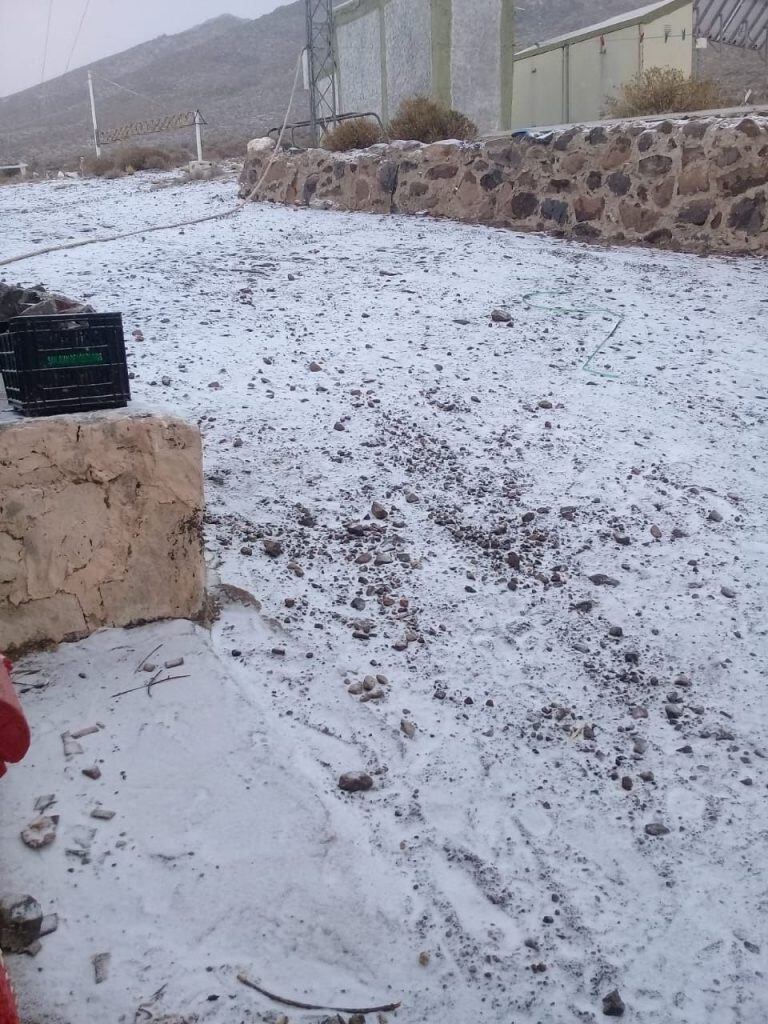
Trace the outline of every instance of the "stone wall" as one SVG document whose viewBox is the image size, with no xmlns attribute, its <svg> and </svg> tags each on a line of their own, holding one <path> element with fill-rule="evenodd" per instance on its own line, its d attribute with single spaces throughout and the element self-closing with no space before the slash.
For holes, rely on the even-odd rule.
<svg viewBox="0 0 768 1024">
<path fill-rule="evenodd" d="M 25 420 L 5 414 L 0 415 L 0 651 L 8 652 L 47 642 L 81 637 L 102 626 L 119 626 L 168 617 L 191 617 L 202 609 L 205 579 L 201 532 L 203 502 L 201 441 L 197 428 L 175 418 L 119 411 Z"/>
<path fill-rule="evenodd" d="M 695 119 L 686 122 L 626 123 L 471 144 L 453 143 L 393 143 L 350 154 L 335 154 L 320 150 L 279 154 L 254 198 L 288 204 L 383 213 L 423 214 L 526 231 L 545 231 L 561 236 L 608 242 L 643 243 L 692 251 L 768 251 L 768 118 L 747 117 L 733 120 Z M 250 144 L 241 180 L 241 195 L 246 197 L 261 177 L 271 156 L 271 144 L 256 140 Z"/>
</svg>

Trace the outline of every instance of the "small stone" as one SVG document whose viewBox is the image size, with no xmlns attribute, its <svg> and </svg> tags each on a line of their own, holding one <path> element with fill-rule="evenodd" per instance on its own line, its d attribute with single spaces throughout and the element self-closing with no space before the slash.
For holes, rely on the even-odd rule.
<svg viewBox="0 0 768 1024">
<path fill-rule="evenodd" d="M 600 573 L 589 576 L 590 581 L 597 586 L 618 586 L 620 581 L 603 573 Z"/>
<path fill-rule="evenodd" d="M 640 779 L 645 782 L 655 782 L 655 777 L 653 771 L 647 770 L 649 771 L 644 771 L 639 774 Z"/>
<path fill-rule="evenodd" d="M 664 708 L 664 709 L 668 719 L 677 719 L 682 716 L 683 710 L 680 705 L 667 703 Z"/>
<path fill-rule="evenodd" d="M 615 542 L 623 546 L 629 546 L 631 542 L 630 536 L 623 535 L 614 531 L 613 538 Z"/>
<path fill-rule="evenodd" d="M 363 689 L 368 692 L 373 691 L 377 685 L 377 681 L 375 677 L 369 675 L 364 678 L 363 683 Z"/>
<path fill-rule="evenodd" d="M 53 914 L 47 915 L 42 919 L 39 935 L 41 938 L 53 933 L 59 928 L 59 919 L 58 914 L 54 913 Z"/>
<path fill-rule="evenodd" d="M 643 754 L 647 751 L 648 747 L 648 741 L 642 738 L 635 738 L 633 745 L 633 752 L 639 755 Z"/>
<path fill-rule="evenodd" d="M 383 674 L 378 673 L 376 677 L 377 682 L 382 686 L 389 686 L 389 681 L 388 677 Z"/>
<path fill-rule="evenodd" d="M 617 989 L 615 989 L 603 998 L 602 1003 L 603 1015 L 610 1016 L 620 1017 L 624 1015 L 625 1009 L 625 1005 Z"/>
<path fill-rule="evenodd" d="M 538 402 L 538 409 L 549 410 L 553 409 L 553 404 L 550 400 L 545 399 Z"/>
<path fill-rule="evenodd" d="M 619 638 L 623 637 L 623 631 L 622 627 L 618 626 L 612 626 L 609 630 L 609 635 L 615 638 Z"/>
<path fill-rule="evenodd" d="M 388 518 L 389 514 L 386 508 L 378 502 L 374 501 L 371 507 L 371 514 L 378 520 L 383 520 Z"/>
<path fill-rule="evenodd" d="M 96 765 L 95 765 L 87 769 L 83 769 L 82 772 L 83 775 L 95 781 L 96 780 L 100 779 L 102 774 L 100 768 Z"/>
<path fill-rule="evenodd" d="M 321 365 L 316 362 L 317 361 L 312 361 L 309 365 L 309 370 L 312 372 L 320 372 L 322 369 Z"/>
<path fill-rule="evenodd" d="M 648 712 L 646 708 L 642 706 L 632 706 L 630 709 L 630 714 L 633 719 L 637 720 L 644 719 L 648 718 Z"/>
<path fill-rule="evenodd" d="M 430 961 L 430 955 L 427 951 L 422 951 L 419 955 L 419 964 L 423 967 L 429 966 Z"/>
<path fill-rule="evenodd" d="M 360 597 L 357 597 L 352 600 L 350 604 L 352 608 L 358 611 L 364 610 L 366 606 L 366 603 L 364 599 Z"/>
<path fill-rule="evenodd" d="M 420 498 L 417 494 L 413 493 L 408 493 L 405 500 L 409 504 L 415 504 L 420 503 Z"/>
<path fill-rule="evenodd" d="M 333 430 L 340 432 L 344 432 L 346 429 L 345 425 L 341 421 L 337 421 L 334 425 Z"/>
<path fill-rule="evenodd" d="M 650 530 L 651 534 L 655 540 L 659 541 L 662 537 L 662 533 L 661 529 L 657 526 L 653 525 Z"/>
<path fill-rule="evenodd" d="M 689 755 L 693 754 L 693 749 L 690 744 L 686 744 L 677 749 L 676 747 L 678 753 L 681 753 Z"/>
<path fill-rule="evenodd" d="M 518 553 L 514 551 L 507 551 L 507 562 L 510 567 L 514 570 L 519 570 L 520 566 L 520 557 Z"/>
<path fill-rule="evenodd" d="M 716 523 L 721 523 L 723 520 L 723 515 L 714 509 L 709 511 L 708 517 L 708 521 Z"/>
<path fill-rule="evenodd" d="M 249 545 L 245 545 L 240 548 L 240 554 L 244 556 L 249 557 L 253 555 L 253 548 Z"/>
<path fill-rule="evenodd" d="M 268 556 L 275 558 L 283 553 L 283 547 L 281 541 L 271 538 L 266 538 L 262 541 L 264 550 Z"/>
<path fill-rule="evenodd" d="M 109 821 L 115 817 L 116 812 L 102 808 L 96 808 L 91 813 L 90 817 L 98 820 Z"/>
<path fill-rule="evenodd" d="M 69 732 L 61 734 L 65 756 L 68 757 L 83 753 L 83 748 L 81 744 L 73 739 Z"/>
<path fill-rule="evenodd" d="M 736 597 L 735 591 L 731 588 L 726 586 L 721 586 L 721 595 L 729 599 L 732 599 Z"/>
<path fill-rule="evenodd" d="M 416 732 L 416 728 L 415 724 L 405 719 L 402 719 L 400 724 L 401 732 L 410 739 L 414 738 Z"/>
<path fill-rule="evenodd" d="M 51 844 L 55 840 L 59 816 L 53 816 L 36 818 L 21 834 L 21 839 L 30 849 L 41 849 Z"/>
<path fill-rule="evenodd" d="M 91 958 L 94 970 L 95 983 L 100 984 L 107 980 L 111 955 L 110 953 L 100 953 Z"/>
<path fill-rule="evenodd" d="M 361 695 L 363 692 L 363 682 L 357 682 L 352 684 L 348 687 L 347 691 L 350 695 L 357 696 Z"/>
<path fill-rule="evenodd" d="M 630 776 L 624 776 L 621 780 L 621 784 L 622 788 L 626 791 L 631 791 L 633 788 L 633 782 Z"/>
<path fill-rule="evenodd" d="M 0 897 L 0 949 L 7 953 L 21 953 L 38 940 L 42 929 L 43 918 L 41 906 L 33 897 L 25 895 Z"/>
<path fill-rule="evenodd" d="M 394 559 L 393 555 L 389 552 L 380 552 L 375 555 L 374 564 L 378 566 L 383 565 L 387 565 L 393 563 Z"/>
<path fill-rule="evenodd" d="M 513 317 L 507 310 L 501 308 L 497 308 L 491 311 L 491 321 L 497 323 L 508 323 L 512 321 Z"/>
<path fill-rule="evenodd" d="M 367 702 L 384 699 L 385 695 L 385 691 L 381 687 L 376 687 L 373 689 L 364 693 L 360 698 L 360 702 Z"/>
<path fill-rule="evenodd" d="M 168 670 L 173 669 L 180 667 L 184 665 L 184 657 L 177 657 L 179 658 L 170 659 L 164 662 L 164 668 Z"/>
<path fill-rule="evenodd" d="M 647 835 L 654 837 L 660 837 L 669 834 L 670 829 L 660 822 L 654 822 L 652 823 L 646 824 L 644 830 Z"/>
<path fill-rule="evenodd" d="M 345 773 L 340 776 L 338 782 L 338 787 L 345 792 L 360 792 L 367 791 L 373 788 L 373 780 L 370 775 L 360 772 L 358 773 Z"/>
</svg>

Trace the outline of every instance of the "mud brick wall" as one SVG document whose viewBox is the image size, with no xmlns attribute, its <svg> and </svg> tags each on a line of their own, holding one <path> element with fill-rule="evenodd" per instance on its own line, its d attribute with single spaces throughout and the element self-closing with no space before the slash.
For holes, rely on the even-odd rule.
<svg viewBox="0 0 768 1024">
<path fill-rule="evenodd" d="M 683 122 L 627 123 L 479 143 L 392 143 L 345 155 L 319 150 L 279 154 L 253 199 L 342 210 L 429 215 L 523 231 L 544 231 L 560 236 L 600 241 L 641 243 L 684 250 L 721 252 L 768 251 L 768 118 L 748 117 L 740 119 L 695 119 Z M 262 176 L 273 151 L 269 140 L 256 140 L 250 144 L 240 184 L 240 195 L 247 196 Z"/>
<path fill-rule="evenodd" d="M 114 411 L 26 420 L 4 413 L 0 418 L 0 651 L 11 652 L 44 643 L 79 638 L 102 626 L 121 626 L 162 618 L 195 616 L 202 608 L 205 578 L 201 533 L 203 498 L 201 441 L 197 428 L 176 418 Z"/>
</svg>

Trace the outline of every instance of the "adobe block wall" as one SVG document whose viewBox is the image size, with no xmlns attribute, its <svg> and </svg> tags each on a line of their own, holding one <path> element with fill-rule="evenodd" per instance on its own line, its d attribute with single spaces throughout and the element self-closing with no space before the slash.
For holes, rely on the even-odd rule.
<svg viewBox="0 0 768 1024">
<path fill-rule="evenodd" d="M 345 155 L 319 150 L 279 154 L 254 198 L 287 204 L 383 213 L 420 213 L 524 231 L 547 231 L 561 236 L 601 241 L 642 243 L 691 251 L 768 251 L 768 119 L 756 116 L 739 119 L 695 119 L 683 122 L 627 123 L 477 143 L 392 143 Z M 250 145 L 240 184 L 240 196 L 247 196 L 262 176 L 272 153 L 272 145 L 256 139 Z"/>
<path fill-rule="evenodd" d="M 25 420 L 6 413 L 0 417 L 0 651 L 9 652 L 44 643 L 79 638 L 102 626 L 122 626 L 155 619 L 196 616 L 203 604 L 205 574 L 201 534 L 203 499 L 201 439 L 197 427 L 172 417 L 116 411 Z"/>
</svg>

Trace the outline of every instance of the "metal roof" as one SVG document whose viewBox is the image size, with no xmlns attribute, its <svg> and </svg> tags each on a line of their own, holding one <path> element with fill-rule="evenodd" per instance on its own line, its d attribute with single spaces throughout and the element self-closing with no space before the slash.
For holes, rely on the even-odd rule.
<svg viewBox="0 0 768 1024">
<path fill-rule="evenodd" d="M 695 35 L 707 37 L 711 40 L 750 49 L 760 49 L 768 46 L 768 0 L 697 0 L 695 10 Z"/>
<path fill-rule="evenodd" d="M 560 47 L 568 44 L 582 41 L 606 33 L 642 24 L 664 14 L 671 13 L 691 4 L 692 0 L 657 0 L 657 2 L 635 9 L 587 27 L 539 42 L 515 54 L 515 57 L 527 57 L 539 52 Z M 759 3 L 768 4 L 768 0 L 754 0 Z M 738 4 L 739 0 L 732 0 Z"/>
</svg>

